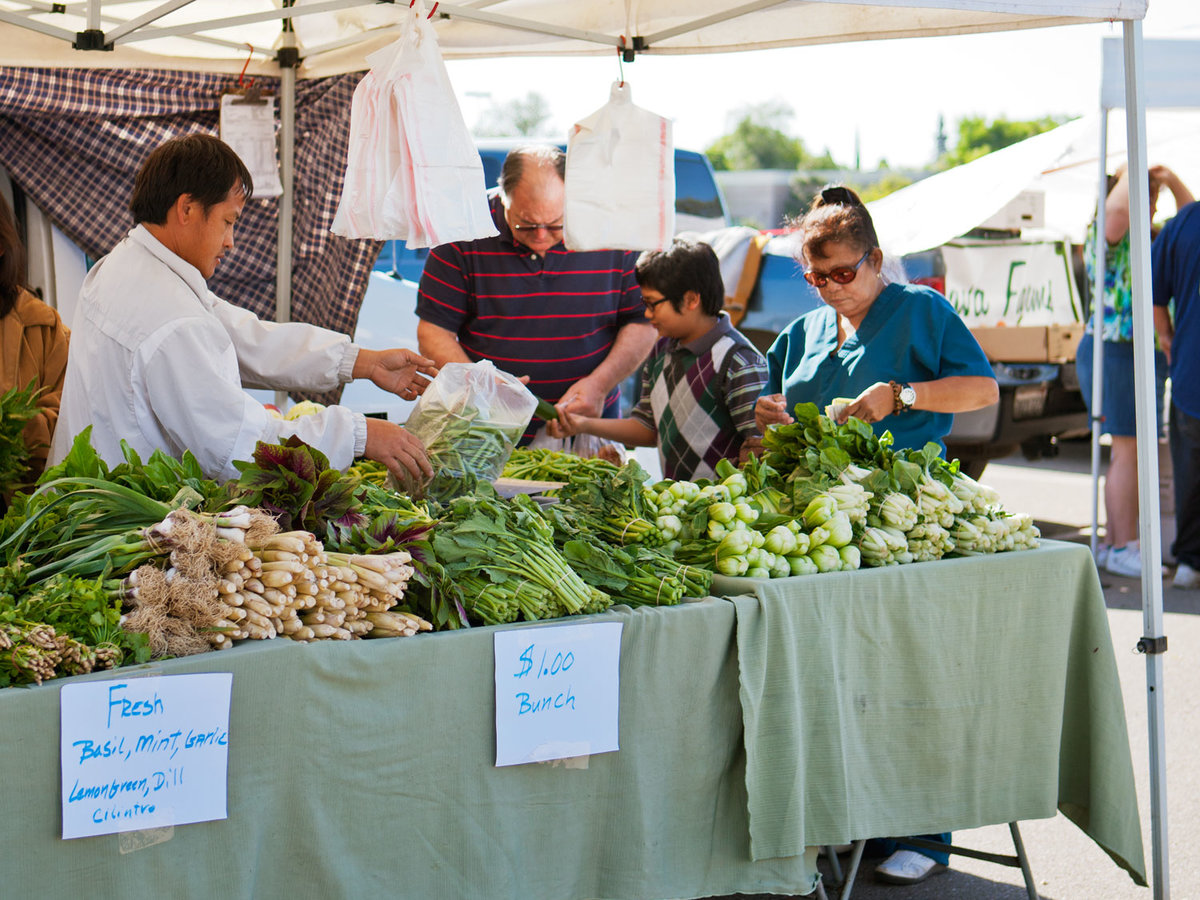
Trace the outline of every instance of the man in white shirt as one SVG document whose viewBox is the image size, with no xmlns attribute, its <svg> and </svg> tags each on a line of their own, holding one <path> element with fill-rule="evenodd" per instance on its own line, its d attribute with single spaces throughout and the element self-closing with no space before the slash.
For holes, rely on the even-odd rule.
<svg viewBox="0 0 1200 900">
<path fill-rule="evenodd" d="M 244 388 L 329 390 L 354 378 L 366 378 L 408 400 L 420 395 L 436 371 L 433 361 L 406 349 L 372 350 L 355 346 L 345 335 L 303 323 L 270 323 L 215 296 L 205 285 L 233 244 L 233 229 L 253 188 L 249 172 L 230 147 L 212 136 L 195 134 L 170 140 L 154 150 L 138 172 L 130 205 L 137 227 L 88 272 L 75 318 L 59 418 L 49 457 L 50 466 L 63 460 L 77 434 L 90 425 L 95 450 L 111 465 L 122 461 L 120 442 L 124 439 L 144 458 L 157 448 L 177 457 L 190 449 L 208 478 L 237 478 L 233 461 L 251 459 L 257 441 L 278 442 L 294 434 L 324 453 L 335 468 L 344 468 L 360 455 L 383 463 L 400 479 L 424 479 L 432 473 L 422 444 L 399 425 L 334 406 L 292 422 L 275 419 Z"/>
</svg>

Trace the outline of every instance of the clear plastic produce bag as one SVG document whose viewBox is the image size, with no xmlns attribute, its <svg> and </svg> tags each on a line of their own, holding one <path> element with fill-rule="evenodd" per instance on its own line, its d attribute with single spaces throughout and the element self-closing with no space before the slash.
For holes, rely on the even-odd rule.
<svg viewBox="0 0 1200 900">
<path fill-rule="evenodd" d="M 499 477 L 514 448 L 528 426 L 537 404 L 537 398 L 515 377 L 496 368 L 489 360 L 474 363 L 446 363 L 419 399 L 406 424 L 406 429 L 425 444 L 436 478 L 464 478 L 468 476 L 491 482 Z"/>
</svg>

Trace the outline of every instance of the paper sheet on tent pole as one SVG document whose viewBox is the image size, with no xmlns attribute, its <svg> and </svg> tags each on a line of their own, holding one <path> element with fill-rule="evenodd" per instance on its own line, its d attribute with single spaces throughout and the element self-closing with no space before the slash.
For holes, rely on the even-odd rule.
<svg viewBox="0 0 1200 900">
<path fill-rule="evenodd" d="M 662 249 L 670 244 L 675 228 L 674 152 L 671 121 L 634 105 L 627 81 L 612 85 L 609 102 L 573 127 L 568 139 L 564 203 L 564 244 L 571 250 L 621 249 L 630 250 Z"/>
<path fill-rule="evenodd" d="M 351 119 L 351 144 L 343 193 L 331 231 L 348 238 L 403 239 L 413 248 L 494 235 L 496 231 L 488 210 L 482 164 L 463 120 L 432 29 L 424 15 L 423 4 L 417 3 L 410 11 L 399 40 L 366 58 L 371 69 L 356 89 Z"/>
</svg>

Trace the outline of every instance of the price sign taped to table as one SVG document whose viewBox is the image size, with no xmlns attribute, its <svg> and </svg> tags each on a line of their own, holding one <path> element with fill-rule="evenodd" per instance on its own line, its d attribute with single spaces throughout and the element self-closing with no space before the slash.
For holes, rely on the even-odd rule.
<svg viewBox="0 0 1200 900">
<path fill-rule="evenodd" d="M 610 622 L 504 630 L 494 635 L 497 754 L 497 767 L 573 757 L 618 750 L 619 667 L 622 624 Z"/>
<path fill-rule="evenodd" d="M 62 814 L 64 839 L 215 820 L 227 818 L 227 771 L 232 673 L 205 673 L 199 674 L 122 679 L 64 685 L 60 693 Z"/>
</svg>

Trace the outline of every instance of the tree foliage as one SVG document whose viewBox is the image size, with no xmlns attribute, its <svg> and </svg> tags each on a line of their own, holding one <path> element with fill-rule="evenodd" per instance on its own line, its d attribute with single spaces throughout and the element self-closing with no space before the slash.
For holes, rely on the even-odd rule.
<svg viewBox="0 0 1200 900">
<path fill-rule="evenodd" d="M 958 122 L 958 138 L 954 146 L 938 160 L 938 168 L 945 169 L 960 165 L 982 156 L 1056 127 L 1066 122 L 1069 118 L 1061 116 L 1046 116 L 1032 120 L 1012 120 L 998 118 L 989 122 L 982 117 L 965 117 Z"/>
<path fill-rule="evenodd" d="M 713 142 L 705 151 L 715 170 L 728 170 L 830 168 L 836 167 L 828 152 L 820 156 L 813 155 L 806 151 L 801 140 L 788 134 L 786 130 L 793 116 L 793 111 L 786 103 L 776 100 L 741 108 L 735 113 L 736 123 L 732 131 Z"/>
<path fill-rule="evenodd" d="M 864 203 L 872 202 L 913 183 L 913 179 L 901 173 L 893 172 L 872 183 L 854 187 Z"/>
<path fill-rule="evenodd" d="M 546 97 L 535 91 L 530 91 L 525 96 L 494 105 L 481 114 L 473 129 L 474 134 L 479 137 L 525 136 L 532 137 L 544 136 L 546 125 L 551 116 L 550 103 Z"/>
</svg>

